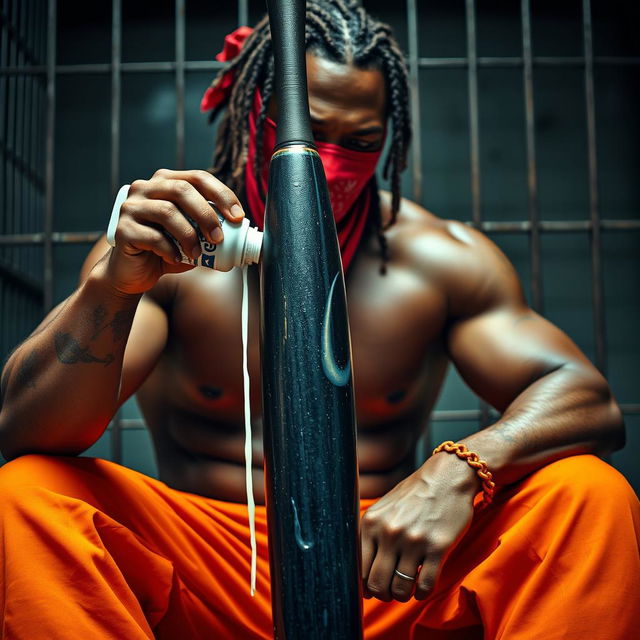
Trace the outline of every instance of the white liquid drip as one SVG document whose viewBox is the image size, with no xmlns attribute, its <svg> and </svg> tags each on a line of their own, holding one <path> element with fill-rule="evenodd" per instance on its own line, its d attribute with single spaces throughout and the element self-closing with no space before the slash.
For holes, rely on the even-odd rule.
<svg viewBox="0 0 640 640">
<path fill-rule="evenodd" d="M 245 264 L 242 268 L 242 276 L 243 280 L 241 314 L 243 353 L 244 412 L 245 424 L 245 462 L 247 505 L 250 531 L 251 557 L 251 576 L 250 587 L 251 595 L 255 596 L 256 584 L 256 571 L 257 555 L 255 529 L 255 505 L 252 482 L 252 437 L 250 403 L 250 385 L 248 369 L 248 269 Z"/>
</svg>

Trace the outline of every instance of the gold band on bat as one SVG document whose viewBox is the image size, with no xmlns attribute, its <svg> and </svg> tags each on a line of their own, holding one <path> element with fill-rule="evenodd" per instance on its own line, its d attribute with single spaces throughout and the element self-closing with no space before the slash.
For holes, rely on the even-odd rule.
<svg viewBox="0 0 640 640">
<path fill-rule="evenodd" d="M 292 153 L 306 153 L 315 155 L 319 155 L 316 149 L 307 146 L 301 145 L 291 145 L 278 150 L 272 155 L 272 159 L 279 155 L 287 154 Z"/>
</svg>

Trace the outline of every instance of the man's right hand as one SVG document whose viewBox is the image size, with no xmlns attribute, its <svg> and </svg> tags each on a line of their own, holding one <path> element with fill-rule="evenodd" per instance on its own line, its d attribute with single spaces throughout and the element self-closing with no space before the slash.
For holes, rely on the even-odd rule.
<svg viewBox="0 0 640 640">
<path fill-rule="evenodd" d="M 136 180 L 131 185 L 128 197 L 122 205 L 115 235 L 116 245 L 109 253 L 107 271 L 111 285 L 121 294 L 140 294 L 152 288 L 160 277 L 166 273 L 178 273 L 193 269 L 193 265 L 182 262 L 179 249 L 167 234 L 176 239 L 185 255 L 196 258 L 201 254 L 200 245 L 196 231 L 185 215 L 197 224 L 208 241 L 217 244 L 223 240 L 222 229 L 217 215 L 207 201 L 212 201 L 227 220 L 238 222 L 245 216 L 237 196 L 232 191 L 210 173 L 201 170 L 179 171 L 160 169 L 148 180 Z"/>
</svg>

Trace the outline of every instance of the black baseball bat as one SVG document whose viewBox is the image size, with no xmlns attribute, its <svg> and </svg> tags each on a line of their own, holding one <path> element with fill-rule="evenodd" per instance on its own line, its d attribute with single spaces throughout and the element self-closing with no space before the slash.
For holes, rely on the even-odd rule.
<svg viewBox="0 0 640 640">
<path fill-rule="evenodd" d="M 305 22 L 306 4 L 304 0 L 267 0 L 275 67 L 275 92 L 278 108 L 277 141 L 270 165 L 261 276 L 261 329 L 265 472 L 274 631 L 279 640 L 311 639 L 356 640 L 362 637 L 362 603 L 360 569 L 359 502 L 354 403 L 351 368 L 351 348 L 342 264 L 324 170 L 311 134 L 305 64 Z"/>
</svg>

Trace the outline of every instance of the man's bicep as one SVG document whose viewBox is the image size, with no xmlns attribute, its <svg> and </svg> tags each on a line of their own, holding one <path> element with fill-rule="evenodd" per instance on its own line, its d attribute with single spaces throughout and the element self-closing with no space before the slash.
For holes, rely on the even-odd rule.
<svg viewBox="0 0 640 640">
<path fill-rule="evenodd" d="M 575 345 L 563 332 L 530 309 L 527 305 L 517 273 L 505 254 L 485 235 L 453 221 L 447 228 L 457 242 L 449 244 L 448 260 L 441 262 L 441 280 L 449 302 L 449 318 L 446 338 L 450 357 L 462 376 L 473 391 L 499 410 L 503 410 L 529 385 L 554 370 L 570 363 L 591 366 Z"/>
<path fill-rule="evenodd" d="M 588 360 L 565 333 L 526 306 L 514 304 L 499 307 L 459 321 L 453 324 L 448 335 L 448 347 L 451 358 L 461 375 L 473 391 L 500 411 L 504 410 L 518 395 L 537 380 L 562 367 L 571 365 L 593 367 Z"/>
</svg>

